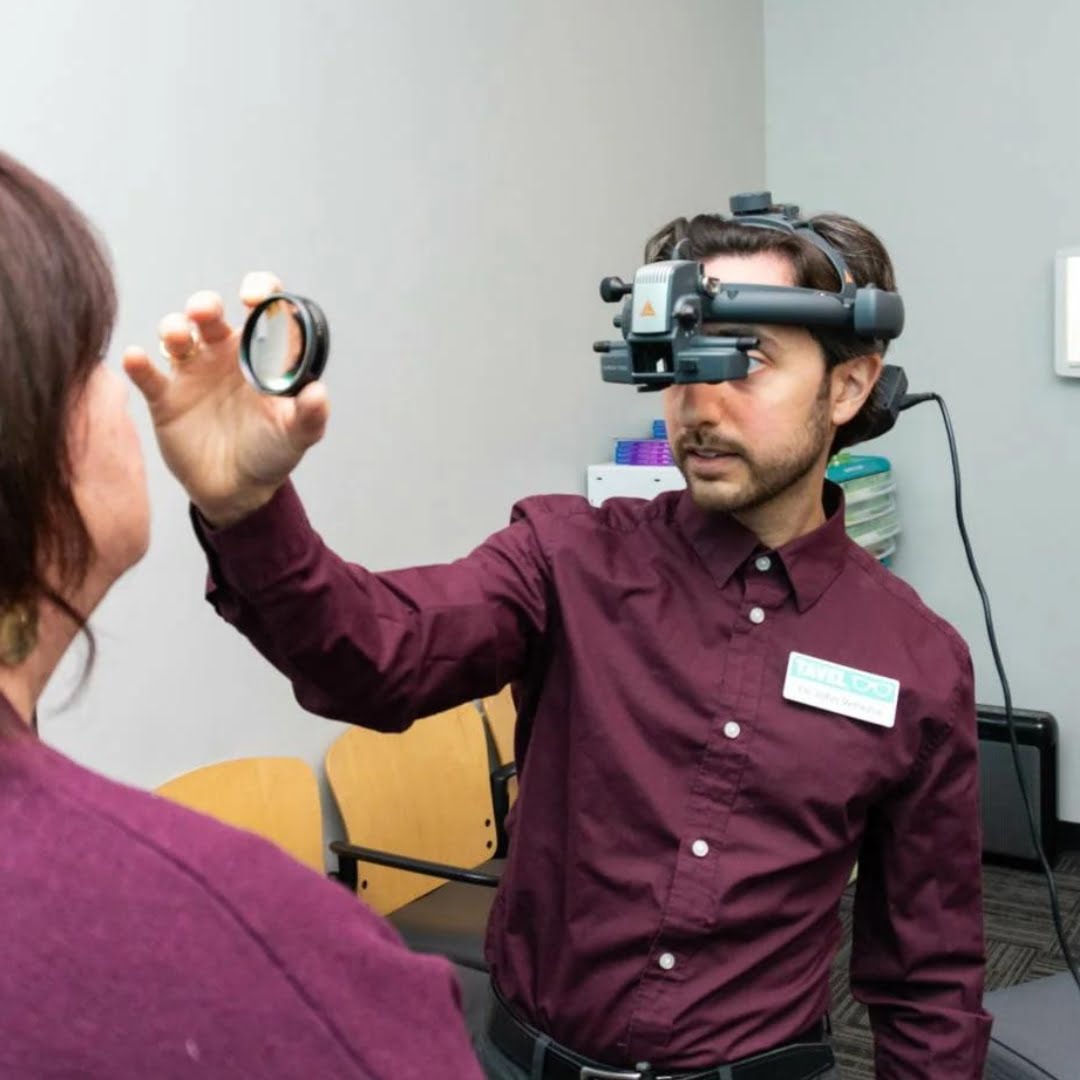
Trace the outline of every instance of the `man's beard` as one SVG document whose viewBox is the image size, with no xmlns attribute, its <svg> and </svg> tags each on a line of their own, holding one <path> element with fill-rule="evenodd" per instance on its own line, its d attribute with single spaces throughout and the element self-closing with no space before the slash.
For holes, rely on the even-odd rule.
<svg viewBox="0 0 1080 1080">
<path fill-rule="evenodd" d="M 769 462 L 759 462 L 740 445 L 722 438 L 711 437 L 708 431 L 687 432 L 678 441 L 675 451 L 676 460 L 694 500 L 700 508 L 709 511 L 733 513 L 755 509 L 771 501 L 799 483 L 814 469 L 832 438 L 826 385 L 824 393 L 818 396 L 804 427 L 792 433 L 796 437 Z M 693 476 L 686 467 L 685 456 L 692 450 L 710 450 L 737 455 L 741 460 L 743 471 L 748 477 L 736 489 L 730 485 Z"/>
</svg>

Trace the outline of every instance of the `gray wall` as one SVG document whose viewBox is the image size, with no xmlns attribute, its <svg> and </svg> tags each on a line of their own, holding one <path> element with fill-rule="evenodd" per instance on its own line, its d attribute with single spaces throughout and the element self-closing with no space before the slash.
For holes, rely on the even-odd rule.
<svg viewBox="0 0 1080 1080">
<path fill-rule="evenodd" d="M 111 361 L 129 341 L 153 345 L 157 318 L 199 287 L 217 287 L 231 298 L 247 268 L 275 268 L 290 286 L 324 302 L 335 340 L 327 379 L 335 405 L 329 436 L 297 478 L 317 526 L 344 553 L 379 568 L 457 557 L 505 522 L 512 500 L 532 492 L 583 491 L 585 464 L 608 459 L 611 436 L 642 430 L 658 403 L 601 383 L 590 343 L 613 332 L 596 286 L 604 273 L 633 273 L 644 236 L 674 214 L 714 206 L 735 189 L 759 186 L 765 177 L 761 5 L 738 0 L 505 2 L 361 2 L 54 1 L 47 4 L 5 3 L 0 48 L 0 144 L 61 185 L 101 226 L 115 257 L 123 306 Z M 149 451 L 155 532 L 150 556 L 116 588 L 95 620 L 101 656 L 87 691 L 66 711 L 60 686 L 43 712 L 43 735 L 75 758 L 115 777 L 148 787 L 204 762 L 257 753 L 297 754 L 317 764 L 338 726 L 302 714 L 284 681 L 202 603 L 202 564 L 180 492 Z M 150 446 L 144 408 L 132 402 Z"/>
<path fill-rule="evenodd" d="M 1079 6 L 1066 0 L 1019 5 L 968 0 L 898 2 L 765 0 L 767 179 L 776 196 L 812 211 L 836 209 L 863 219 L 881 233 L 896 261 L 910 321 L 894 352 L 916 389 L 940 391 L 951 409 L 960 450 L 967 522 L 987 587 L 1016 705 L 1053 711 L 1062 727 L 1061 817 L 1080 821 L 1080 602 L 1080 564 L 1068 562 L 1067 546 L 1079 531 L 1080 385 L 1053 375 L 1053 257 L 1056 249 L 1080 244 L 1080 142 L 1077 137 Z M 880 446 L 897 468 L 905 530 L 896 567 L 930 605 L 955 624 L 972 646 L 980 701 L 1002 702 L 979 605 L 954 523 L 952 482 L 942 424 L 934 406 L 920 406 Z"/>
</svg>

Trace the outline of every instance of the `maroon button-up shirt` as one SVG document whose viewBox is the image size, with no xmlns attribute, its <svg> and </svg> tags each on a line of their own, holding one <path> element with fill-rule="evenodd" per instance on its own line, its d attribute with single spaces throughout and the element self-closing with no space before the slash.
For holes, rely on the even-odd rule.
<svg viewBox="0 0 1080 1080">
<path fill-rule="evenodd" d="M 0 1078 L 7 1080 L 453 1080 L 482 1080 L 461 1016 L 455 981 L 447 962 L 411 953 L 391 929 L 344 891 L 261 839 L 95 774 L 39 742 L 0 695 Z"/>
<path fill-rule="evenodd" d="M 211 560 L 211 600 L 292 682 L 299 702 L 312 712 L 385 730 L 516 683 L 520 786 L 509 859 L 493 910 L 487 947 L 493 978 L 516 1011 L 557 1040 L 600 1061 L 689 1069 L 737 1059 L 787 1040 L 822 1016 L 829 1004 L 828 973 L 840 936 L 838 903 L 855 860 L 859 859 L 852 984 L 874 1022 L 878 1078 L 981 1078 L 991 1019 L 982 1009 L 983 968 L 977 742 L 971 663 L 963 640 L 907 587 L 847 539 L 839 490 L 828 487 L 826 524 L 772 553 L 730 517 L 702 512 L 684 491 L 648 501 L 617 499 L 598 509 L 570 495 L 527 499 L 514 508 L 511 524 L 457 563 L 377 573 L 345 562 L 328 550 L 311 527 L 291 486 L 253 516 L 228 530 L 201 534 Z M 880 726 L 784 699 L 785 676 L 792 651 L 900 681 L 894 726 Z"/>
</svg>

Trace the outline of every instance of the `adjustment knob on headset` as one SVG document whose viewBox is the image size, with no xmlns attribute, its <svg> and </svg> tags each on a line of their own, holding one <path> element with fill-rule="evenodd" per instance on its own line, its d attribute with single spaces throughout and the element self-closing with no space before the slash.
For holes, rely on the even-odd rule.
<svg viewBox="0 0 1080 1080">
<path fill-rule="evenodd" d="M 688 297 L 680 302 L 674 311 L 675 318 L 684 331 L 690 331 L 695 329 L 701 321 L 702 312 L 700 299 L 694 297 Z"/>
<path fill-rule="evenodd" d="M 754 214 L 768 211 L 772 205 L 772 197 L 770 191 L 761 191 L 737 194 L 730 197 L 730 206 L 732 213 L 736 216 Z"/>
<path fill-rule="evenodd" d="M 625 282 L 617 276 L 603 278 L 600 284 L 600 296 L 606 302 L 616 302 L 633 291 L 633 285 Z"/>
</svg>

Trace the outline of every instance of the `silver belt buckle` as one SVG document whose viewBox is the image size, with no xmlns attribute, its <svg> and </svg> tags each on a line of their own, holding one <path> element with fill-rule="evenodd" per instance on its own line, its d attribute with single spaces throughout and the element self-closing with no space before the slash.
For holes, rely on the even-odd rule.
<svg viewBox="0 0 1080 1080">
<path fill-rule="evenodd" d="M 583 1065 L 580 1069 L 580 1080 L 645 1080 L 645 1074 L 639 1070 L 627 1070 L 615 1071 L 595 1068 Z"/>
</svg>

